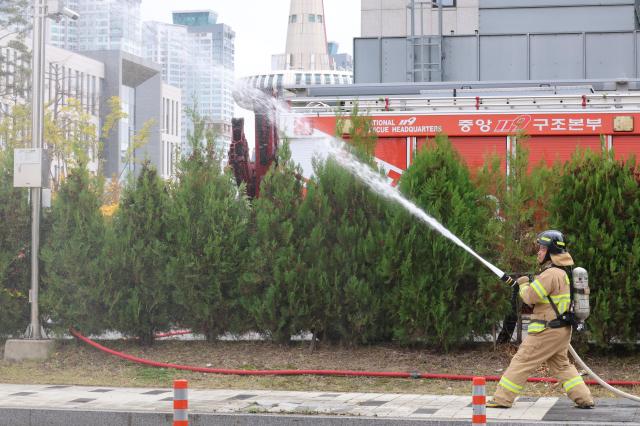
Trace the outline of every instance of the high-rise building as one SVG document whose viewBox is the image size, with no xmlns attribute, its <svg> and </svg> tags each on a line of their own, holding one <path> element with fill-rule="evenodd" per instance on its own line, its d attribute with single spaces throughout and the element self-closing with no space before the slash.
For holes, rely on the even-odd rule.
<svg viewBox="0 0 640 426">
<path fill-rule="evenodd" d="M 180 85 L 180 69 L 176 72 L 170 62 L 175 54 L 180 55 L 183 49 L 173 52 L 174 41 L 167 42 L 167 48 L 159 51 L 150 51 L 153 61 L 144 60 L 143 55 L 147 57 L 147 50 L 143 46 L 141 13 L 140 8 L 142 0 L 59 0 L 63 5 L 79 13 L 79 18 L 74 21 L 66 19 L 49 23 L 48 42 L 63 49 L 77 51 L 104 64 L 106 71 L 100 86 L 100 93 L 106 97 L 99 100 L 103 106 L 112 96 L 118 96 L 126 116 L 120 120 L 104 145 L 105 174 L 122 178 L 129 174 L 138 172 L 141 160 L 148 160 L 156 166 L 161 176 L 168 178 L 173 174 L 181 138 L 181 121 L 182 103 Z M 153 123 L 147 142 L 143 147 L 133 149 L 134 136 L 149 122 Z M 83 73 L 66 74 L 63 66 L 60 77 L 64 85 L 76 80 L 83 81 Z M 162 68 L 156 63 L 160 57 L 167 57 L 167 69 Z M 104 121 L 109 112 L 106 108 L 101 110 L 100 120 Z M 163 84 L 163 80 L 171 81 L 173 85 Z"/>
<path fill-rule="evenodd" d="M 138 56 L 142 56 L 142 25 L 140 11 L 141 0 L 63 0 L 66 6 L 80 14 L 80 18 L 76 21 L 66 19 L 51 23 L 48 37 L 50 44 L 69 50 L 78 51 L 109 50 L 120 50 Z"/>
<path fill-rule="evenodd" d="M 192 43 L 190 43 L 187 27 L 180 25 L 152 21 L 143 23 L 143 55 L 146 59 L 161 65 L 163 79 L 166 83 L 177 87 L 184 88 L 186 84 L 187 74 L 192 65 L 193 59 Z"/>
<path fill-rule="evenodd" d="M 234 82 L 235 54 L 235 32 L 227 25 L 217 22 L 218 15 L 212 10 L 173 11 L 173 25 L 165 24 L 149 24 L 145 33 L 148 40 L 155 40 L 156 46 L 146 46 L 147 53 L 155 54 L 147 57 L 161 64 L 166 73 L 166 81 L 182 88 L 183 104 L 194 109 L 216 130 L 219 151 L 226 154 L 231 141 L 231 120 L 233 116 L 234 106 L 232 91 Z M 190 121 L 183 116 L 183 129 L 190 130 Z M 188 151 L 185 137 L 183 137 L 183 149 Z"/>
</svg>

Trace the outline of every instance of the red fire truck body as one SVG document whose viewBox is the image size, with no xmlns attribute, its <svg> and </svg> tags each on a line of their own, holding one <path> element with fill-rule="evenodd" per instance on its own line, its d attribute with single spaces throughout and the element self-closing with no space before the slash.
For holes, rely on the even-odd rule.
<svg viewBox="0 0 640 426">
<path fill-rule="evenodd" d="M 544 93 L 528 88 L 526 94 L 501 92 L 501 89 L 491 89 L 488 96 L 435 96 L 428 94 L 382 97 L 374 96 L 292 97 L 287 99 L 288 109 L 256 112 L 255 162 L 249 161 L 249 149 L 243 133 L 243 120 L 234 120 L 234 136 L 229 158 L 238 182 L 246 182 L 250 197 L 257 195 L 262 178 L 275 158 L 279 137 L 286 136 L 291 146 L 293 160 L 302 166 L 304 178 L 309 178 L 313 173 L 311 159 L 322 150 L 323 140 L 335 136 L 337 117 L 348 122 L 343 128 L 349 129 L 348 116 L 354 108 L 370 117 L 378 139 L 375 149 L 376 162 L 386 170 L 390 183 L 395 185 L 405 170 L 410 166 L 418 151 L 432 138 L 439 134 L 445 134 L 472 171 L 483 166 L 488 156 L 497 156 L 501 160 L 503 173 L 509 173 L 509 153 L 515 153 L 516 144 L 524 144 L 529 150 L 529 169 L 543 162 L 550 165 L 557 161 L 566 162 L 578 148 L 595 151 L 613 150 L 615 158 L 622 160 L 634 155 L 640 158 L 640 96 L 632 92 L 615 91 L 595 93 L 592 89 L 568 88 L 578 93 L 568 94 L 557 88 L 550 89 L 553 93 Z"/>
<path fill-rule="evenodd" d="M 497 156 L 501 159 L 503 172 L 508 173 L 508 153 L 513 151 L 517 143 L 525 144 L 529 152 L 529 168 L 535 167 L 542 161 L 549 165 L 557 161 L 566 162 L 578 148 L 589 149 L 595 152 L 613 150 L 617 159 L 626 159 L 632 154 L 640 158 L 640 96 L 626 94 L 614 96 L 592 95 L 497 98 L 438 99 L 437 105 L 423 97 L 409 99 L 345 100 L 323 100 L 315 98 L 307 100 L 295 100 L 291 104 L 294 126 L 286 131 L 291 144 L 294 159 L 303 166 L 305 176 L 311 175 L 310 158 L 314 151 L 312 146 L 322 134 L 317 131 L 330 135 L 335 135 L 337 108 L 343 119 L 357 102 L 360 111 L 370 116 L 378 140 L 375 150 L 376 160 L 387 172 L 389 178 L 395 184 L 428 139 L 440 134 L 447 135 L 453 146 L 472 170 L 482 166 L 488 156 Z"/>
</svg>

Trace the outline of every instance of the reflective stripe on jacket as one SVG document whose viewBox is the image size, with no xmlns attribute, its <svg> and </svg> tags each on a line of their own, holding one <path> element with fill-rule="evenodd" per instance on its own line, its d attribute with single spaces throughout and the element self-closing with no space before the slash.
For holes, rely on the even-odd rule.
<svg viewBox="0 0 640 426">
<path fill-rule="evenodd" d="M 535 277 L 534 281 L 529 284 L 520 286 L 520 296 L 525 303 L 534 306 L 533 313 L 530 318 L 534 320 L 550 321 L 556 318 L 557 316 L 547 297 L 549 295 L 560 313 L 564 313 L 569 309 L 570 301 L 570 282 L 567 273 L 562 269 L 553 266 L 549 262 L 543 266 L 543 271 Z M 528 330 L 529 333 L 538 333 L 545 330 L 547 325 L 540 323 L 530 323 Z"/>
</svg>

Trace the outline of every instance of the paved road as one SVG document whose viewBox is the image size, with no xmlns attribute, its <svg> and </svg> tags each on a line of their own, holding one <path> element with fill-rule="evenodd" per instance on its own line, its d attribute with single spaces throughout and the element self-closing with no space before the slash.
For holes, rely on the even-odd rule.
<svg viewBox="0 0 640 426">
<path fill-rule="evenodd" d="M 399 394 L 225 390 L 199 390 L 189 389 L 190 420 L 192 425 L 365 425 L 469 424 L 471 416 L 471 396 Z M 0 426 L 33 425 L 171 425 L 172 389 L 92 387 L 40 385 L 18 385 L 0 384 Z M 575 425 L 583 424 L 640 426 L 640 404 L 620 399 L 600 399 L 595 410 L 576 410 L 567 398 L 533 398 L 521 397 L 510 410 L 487 409 L 489 424 L 528 425 L 532 424 Z"/>
</svg>

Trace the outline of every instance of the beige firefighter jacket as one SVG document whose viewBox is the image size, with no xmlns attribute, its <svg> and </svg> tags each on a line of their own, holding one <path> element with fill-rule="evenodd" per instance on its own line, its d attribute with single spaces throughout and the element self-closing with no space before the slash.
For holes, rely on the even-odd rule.
<svg viewBox="0 0 640 426">
<path fill-rule="evenodd" d="M 571 256 L 567 253 L 559 255 L 554 255 L 550 261 L 542 265 L 542 272 L 538 275 L 534 277 L 534 281 L 530 282 L 518 280 L 520 284 L 520 296 L 525 303 L 534 307 L 531 317 L 531 322 L 528 328 L 528 333 L 539 333 L 549 326 L 536 320 L 539 320 L 547 322 L 557 318 L 557 316 L 551 305 L 548 296 L 552 299 L 560 314 L 565 312 L 569 309 L 570 301 L 570 282 L 567 273 L 562 269 L 552 266 L 570 266 L 574 264 Z"/>
</svg>

